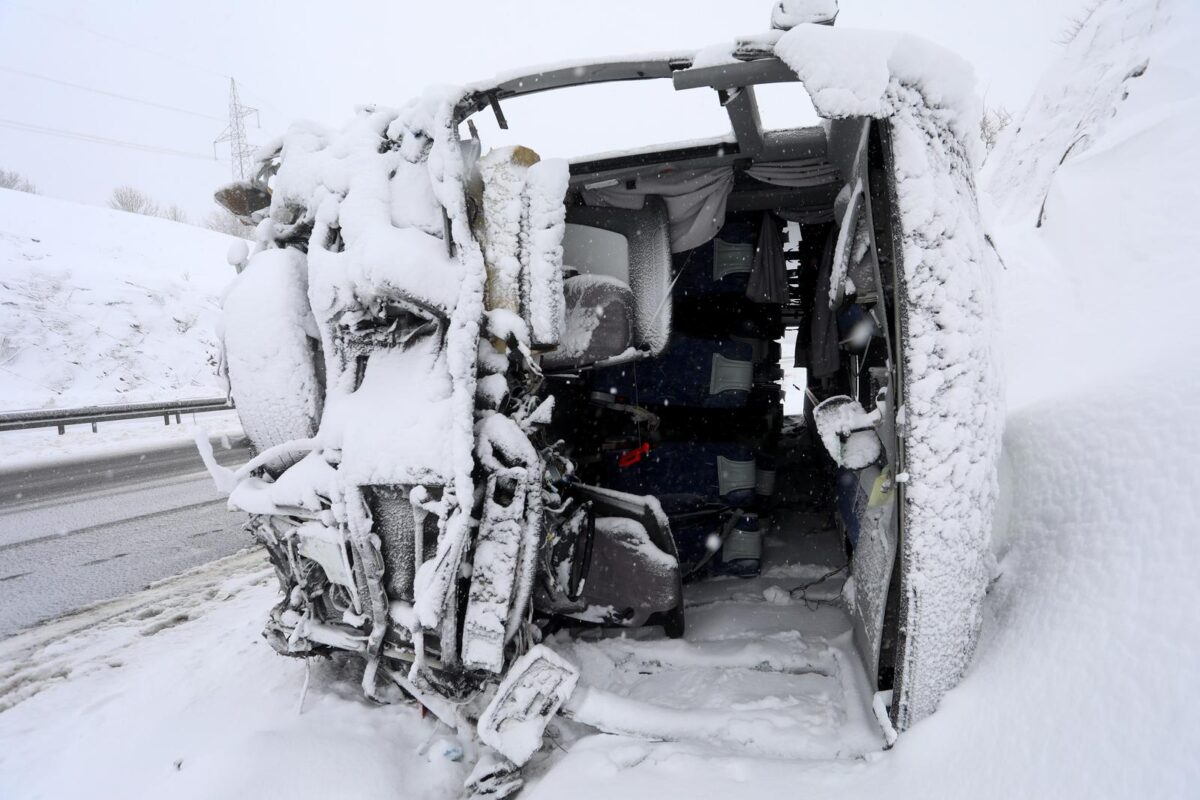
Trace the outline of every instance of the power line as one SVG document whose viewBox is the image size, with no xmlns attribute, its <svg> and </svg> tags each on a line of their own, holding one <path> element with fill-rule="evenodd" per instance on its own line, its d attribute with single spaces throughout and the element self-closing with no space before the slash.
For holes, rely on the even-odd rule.
<svg viewBox="0 0 1200 800">
<path fill-rule="evenodd" d="M 135 42 L 93 29 L 75 20 L 52 14 L 26 3 L 18 3 L 27 10 L 33 13 L 56 22 L 70 26 L 86 32 L 94 36 L 106 39 L 128 48 L 136 49 L 189 68 L 226 78 L 231 77 L 220 71 L 198 65 L 177 57 L 148 48 Z"/>
<path fill-rule="evenodd" d="M 0 119 L 0 126 L 20 131 L 78 140 L 160 154 L 210 161 L 214 160 L 210 155 L 115 139 L 77 132 L 26 123 L 14 120 Z"/>
<path fill-rule="evenodd" d="M 74 88 L 143 105 L 217 121 L 223 121 L 222 117 L 159 103 L 105 90 L 99 89 L 6 66 L 0 66 L 0 71 L 3 71 L 31 78 Z"/>
<path fill-rule="evenodd" d="M 17 3 L 30 12 L 47 19 L 73 27 L 97 37 L 120 45 L 124 48 L 134 49 L 187 68 L 224 78 L 233 77 L 219 70 L 200 65 L 144 46 L 129 40 L 96 30 L 77 21 L 49 13 L 26 2 Z M 262 98 L 261 101 L 263 105 L 285 116 L 296 117 L 293 113 L 284 111 Z M 252 93 L 263 97 L 262 93 L 255 92 L 243 80 L 242 85 L 251 89 Z"/>
</svg>

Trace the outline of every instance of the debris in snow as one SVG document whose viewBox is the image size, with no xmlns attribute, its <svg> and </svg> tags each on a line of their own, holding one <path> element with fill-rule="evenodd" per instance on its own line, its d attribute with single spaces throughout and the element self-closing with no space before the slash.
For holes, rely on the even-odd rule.
<svg viewBox="0 0 1200 800">
<path fill-rule="evenodd" d="M 898 740 L 898 735 L 891 721 L 888 710 L 891 706 L 893 690 L 879 691 L 874 696 L 872 702 L 872 709 L 883 733 L 887 746 L 891 747 Z"/>
<path fill-rule="evenodd" d="M 481 739 L 517 765 L 523 765 L 541 747 L 545 726 L 574 692 L 579 675 L 578 670 L 560 655 L 543 645 L 537 645 L 514 663 L 511 669 L 496 691 L 496 695 L 480 717 L 478 731 Z"/>
<path fill-rule="evenodd" d="M 434 739 L 427 751 L 432 756 L 447 760 L 453 762 L 459 762 L 463 760 L 465 753 L 463 746 L 456 738 L 449 736 L 439 736 Z"/>
<path fill-rule="evenodd" d="M 238 269 L 239 273 L 246 264 L 249 258 L 249 248 L 247 243 L 243 240 L 239 239 L 231 244 L 227 252 L 226 258 L 228 263 Z"/>
<path fill-rule="evenodd" d="M 772 585 L 763 590 L 763 596 L 766 601 L 771 604 L 784 606 L 792 604 L 792 599 L 791 592 L 776 585 Z"/>
<path fill-rule="evenodd" d="M 482 518 L 476 538 L 468 600 L 463 625 L 463 661 L 466 666 L 498 673 L 502 672 L 508 615 L 516 594 L 527 497 L 530 491 L 524 468 L 498 470 L 491 475 L 487 484 Z M 513 423 L 506 417 L 495 415 L 489 419 Z M 539 491 L 541 487 L 533 486 L 532 491 Z"/>
</svg>

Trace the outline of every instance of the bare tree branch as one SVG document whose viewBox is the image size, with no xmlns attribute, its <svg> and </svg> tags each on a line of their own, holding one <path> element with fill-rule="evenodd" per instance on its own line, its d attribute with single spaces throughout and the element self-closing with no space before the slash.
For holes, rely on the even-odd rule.
<svg viewBox="0 0 1200 800">
<path fill-rule="evenodd" d="M 38 193 L 36 186 L 16 171 L 0 169 L 0 188 L 35 194 Z"/>
</svg>

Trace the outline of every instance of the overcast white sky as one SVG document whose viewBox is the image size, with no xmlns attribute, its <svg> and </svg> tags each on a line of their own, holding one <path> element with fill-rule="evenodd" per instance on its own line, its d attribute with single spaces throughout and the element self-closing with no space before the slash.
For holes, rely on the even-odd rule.
<svg viewBox="0 0 1200 800">
<path fill-rule="evenodd" d="M 339 125 L 359 103 L 398 104 L 431 83 L 466 83 L 530 65 L 603 55 L 691 49 L 767 28 L 770 0 L 610 0 L 586 3 L 563 0 L 425 2 L 345 0 L 206 0 L 202 2 L 136 2 L 129 0 L 0 0 L 0 167 L 22 171 L 47 195 L 102 204 L 114 186 L 128 182 L 201 218 L 211 207 L 211 190 L 228 179 L 227 149 L 214 162 L 212 141 L 225 127 L 229 74 L 239 79 L 244 101 L 261 109 L 261 129 L 250 128 L 252 141 L 261 143 L 299 116 Z M 912 31 L 934 40 L 972 61 L 987 104 L 1022 109 L 1037 77 L 1058 51 L 1055 38 L 1084 0 L 1012 0 L 1006 3 L 941 0 L 842 0 L 838 26 Z M 546 156 L 569 156 L 636 143 L 698 137 L 723 132 L 728 124 L 710 96 L 646 87 L 628 91 L 590 90 L 555 94 L 506 111 L 514 128 L 537 127 L 527 142 Z M 782 123 L 788 96 L 777 86 L 766 94 L 768 123 Z M 164 153 L 62 137 L 53 130 L 177 151 Z M 141 103 L 91 92 L 46 78 L 146 101 Z"/>
</svg>

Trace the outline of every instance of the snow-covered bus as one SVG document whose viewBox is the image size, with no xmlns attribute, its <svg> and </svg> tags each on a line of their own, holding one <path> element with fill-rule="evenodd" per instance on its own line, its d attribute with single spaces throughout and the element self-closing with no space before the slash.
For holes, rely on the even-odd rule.
<svg viewBox="0 0 1200 800">
<path fill-rule="evenodd" d="M 364 659 L 363 690 L 383 700 L 402 692 L 454 726 L 471 725 L 495 755 L 474 786 L 513 786 L 556 712 L 605 730 L 670 739 L 680 722 L 609 703 L 570 657 L 570 643 L 628 632 L 638 641 L 683 637 L 714 592 L 787 610 L 782 625 L 805 630 L 804 617 L 832 607 L 844 622 L 857 681 L 888 738 L 931 712 L 969 663 L 979 626 L 1001 419 L 991 309 L 992 254 L 981 226 L 973 188 L 979 116 L 967 69 L 953 56 L 912 37 L 835 28 L 836 2 L 776 2 L 770 32 L 697 51 L 558 65 L 462 87 L 438 87 L 398 108 L 366 107 L 341 131 L 299 124 L 262 152 L 258 177 L 217 192 L 222 204 L 257 226 L 257 243 L 225 300 L 223 337 L 231 395 L 259 456 L 235 473 L 211 467 L 273 561 L 283 591 L 265 633 L 278 652 L 297 656 L 349 652 Z M 529 95 L 646 82 L 706 96 L 728 116 L 729 135 L 583 157 L 511 144 L 489 148 L 480 119 L 520 141 L 517 107 Z M 755 90 L 770 84 L 808 97 L 821 121 L 772 130 L 762 122 Z M 783 358 L 805 369 L 805 385 L 785 385 Z M 784 394 L 802 393 L 802 413 L 785 414 Z"/>
</svg>

